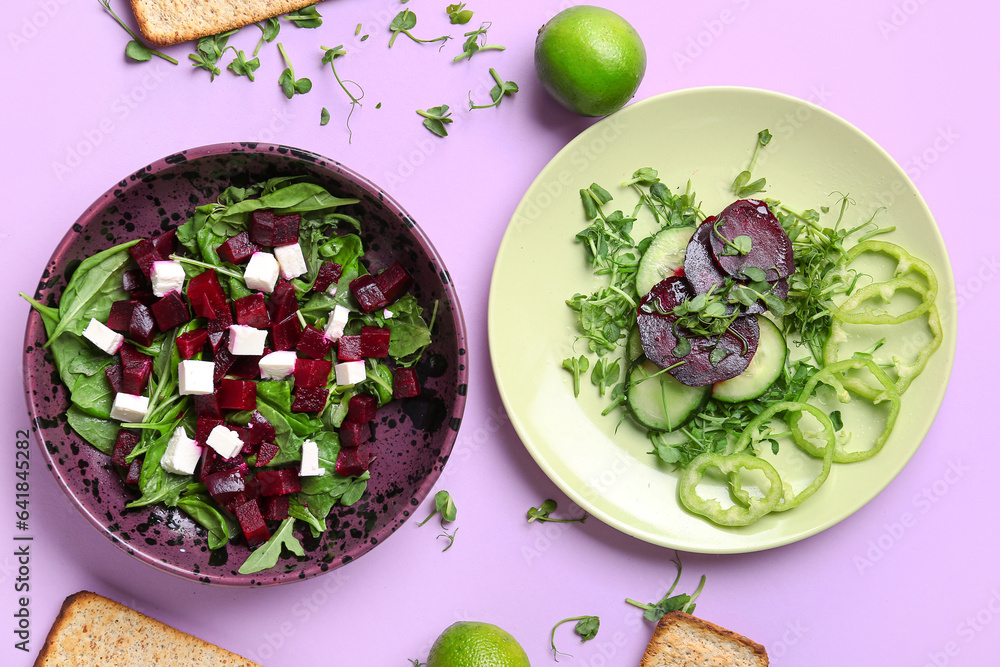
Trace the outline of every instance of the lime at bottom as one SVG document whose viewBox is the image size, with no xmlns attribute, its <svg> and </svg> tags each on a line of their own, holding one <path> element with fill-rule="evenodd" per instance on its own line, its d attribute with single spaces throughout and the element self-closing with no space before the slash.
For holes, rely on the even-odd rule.
<svg viewBox="0 0 1000 667">
<path fill-rule="evenodd" d="M 514 637 L 496 625 L 479 622 L 457 622 L 445 629 L 435 641 L 430 651 L 427 663 L 427 667 L 530 667 L 530 663 L 523 649 Z"/>
</svg>

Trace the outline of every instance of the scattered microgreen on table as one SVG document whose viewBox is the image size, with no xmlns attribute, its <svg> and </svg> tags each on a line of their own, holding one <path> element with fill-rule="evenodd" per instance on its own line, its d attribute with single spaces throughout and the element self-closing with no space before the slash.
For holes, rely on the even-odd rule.
<svg viewBox="0 0 1000 667">
<path fill-rule="evenodd" d="M 557 623 L 553 627 L 550 633 L 550 646 L 553 652 L 553 657 L 558 663 L 558 656 L 561 655 L 572 657 L 571 654 L 564 652 L 558 650 L 555 645 L 555 634 L 557 629 L 563 624 L 575 621 L 574 632 L 580 637 L 580 641 L 583 642 L 593 639 L 598 633 L 600 625 L 600 619 L 596 616 L 578 616 L 563 619 Z"/>
<path fill-rule="evenodd" d="M 538 507 L 531 507 L 527 512 L 527 521 L 530 523 L 534 522 L 567 523 L 577 522 L 582 523 L 586 520 L 587 516 L 585 513 L 582 517 L 569 519 L 563 518 L 563 519 L 551 517 L 551 513 L 557 510 L 557 502 L 552 499 L 547 499 Z"/>
<path fill-rule="evenodd" d="M 195 53 L 189 54 L 189 58 L 193 61 L 193 66 L 208 71 L 210 75 L 210 81 L 214 81 L 215 76 L 222 72 L 217 64 L 227 49 L 228 38 L 239 30 L 232 30 L 216 35 L 204 37 L 198 40 Z"/>
<path fill-rule="evenodd" d="M 423 525 L 436 515 L 440 515 L 440 520 L 442 525 L 447 522 L 455 522 L 457 515 L 457 509 L 453 500 L 449 492 L 445 490 L 441 490 L 436 493 L 434 498 L 435 508 L 424 520 L 417 524 L 418 527 Z"/>
<path fill-rule="evenodd" d="M 280 24 L 277 17 L 271 17 L 262 22 L 254 23 L 261 31 L 261 36 L 252 54 L 256 56 L 265 42 L 270 43 L 276 39 L 280 31 Z"/>
<path fill-rule="evenodd" d="M 487 31 L 491 26 L 492 22 L 483 22 L 478 29 L 465 33 L 466 40 L 463 45 L 463 53 L 453 59 L 455 63 L 467 58 L 471 59 L 473 55 L 481 51 L 488 50 L 492 50 L 503 51 L 507 47 L 497 44 L 486 45 Z"/>
<path fill-rule="evenodd" d="M 147 46 L 141 40 L 110 7 L 110 0 L 99 0 L 101 4 L 105 9 L 114 19 L 133 39 L 127 43 L 125 52 L 128 57 L 136 61 L 141 62 L 149 61 L 154 55 L 175 65 L 179 62 L 170 56 Z"/>
<path fill-rule="evenodd" d="M 442 47 L 451 37 L 447 35 L 431 39 L 424 39 L 418 38 L 410 32 L 417 24 L 417 17 L 413 11 L 406 9 L 396 15 L 390 24 L 389 29 L 392 34 L 389 43 L 389 47 L 391 48 L 399 34 L 404 34 L 413 41 L 419 43 L 425 43 L 442 42 Z"/>
<path fill-rule="evenodd" d="M 317 28 L 322 25 L 322 17 L 318 11 L 316 5 L 312 5 L 299 9 L 284 15 L 285 19 L 295 24 L 297 27 L 311 29 Z"/>
<path fill-rule="evenodd" d="M 704 587 L 706 580 L 705 574 L 702 576 L 698 586 L 692 594 L 673 594 L 681 578 L 682 568 L 679 556 L 673 559 L 676 569 L 676 575 L 672 584 L 664 596 L 657 603 L 642 603 L 630 598 L 626 598 L 625 602 L 632 605 L 643 609 L 643 615 L 646 620 L 656 623 L 664 615 L 673 611 L 681 611 L 685 613 L 692 613 L 695 608 L 695 601 L 699 596 Z"/>
<path fill-rule="evenodd" d="M 512 96 L 519 91 L 518 85 L 513 81 L 504 81 L 493 67 L 488 71 L 496 83 L 490 92 L 492 103 L 483 105 L 476 105 L 472 100 L 472 92 L 469 93 L 469 106 L 470 110 L 491 108 L 499 106 L 505 96 Z"/>
<path fill-rule="evenodd" d="M 254 72 L 260 67 L 259 59 L 255 55 L 252 59 L 248 60 L 244 51 L 238 49 L 230 45 L 226 50 L 233 50 L 236 54 L 232 62 L 228 65 L 228 69 L 238 76 L 245 76 L 251 81 L 255 80 Z"/>
<path fill-rule="evenodd" d="M 278 48 L 286 65 L 286 69 L 281 74 L 278 82 L 287 98 L 290 99 L 296 94 L 306 94 L 312 89 L 312 83 L 310 79 L 304 77 L 300 79 L 295 78 L 294 70 L 291 62 L 282 44 L 278 42 Z"/>
<path fill-rule="evenodd" d="M 457 3 L 446 6 L 446 11 L 452 24 L 467 24 L 471 19 L 474 13 L 473 11 L 464 9 L 467 3 Z"/>
<path fill-rule="evenodd" d="M 448 104 L 423 110 L 418 109 L 416 113 L 424 118 L 423 125 L 434 134 L 440 137 L 444 137 L 448 136 L 447 125 L 453 122 Z"/>
</svg>

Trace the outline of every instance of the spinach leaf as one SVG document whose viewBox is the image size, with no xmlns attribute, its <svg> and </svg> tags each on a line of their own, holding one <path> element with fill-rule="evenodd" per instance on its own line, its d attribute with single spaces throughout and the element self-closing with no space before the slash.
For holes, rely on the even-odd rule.
<svg viewBox="0 0 1000 667">
<path fill-rule="evenodd" d="M 372 389 L 374 394 L 378 400 L 379 407 L 383 406 L 393 399 L 393 372 L 387 365 L 369 358 L 368 363 L 366 385 Z"/>
<path fill-rule="evenodd" d="M 397 360 L 399 366 L 410 366 L 418 361 L 422 352 L 431 342 L 431 331 L 422 316 L 422 309 L 412 294 L 407 293 L 390 306 L 393 316 L 385 322 L 391 332 L 389 354 Z"/>
<path fill-rule="evenodd" d="M 75 405 L 71 405 L 66 414 L 68 423 L 72 429 L 97 449 L 106 454 L 112 453 L 120 426 L 118 422 L 107 419 L 98 418 L 85 412 Z"/>
<path fill-rule="evenodd" d="M 104 419 L 110 419 L 110 413 L 114 399 L 115 393 L 103 372 L 95 374 L 79 376 L 72 388 L 70 400 L 80 410 L 89 415 Z M 110 357 L 107 366 L 112 365 Z"/>
<path fill-rule="evenodd" d="M 340 450 L 339 439 L 336 433 L 328 431 L 321 431 L 309 439 L 317 443 L 319 454 L 319 466 L 325 469 L 325 474 L 318 476 L 309 476 L 301 478 L 301 489 L 303 493 L 311 495 L 322 493 L 330 493 L 336 484 L 345 478 L 335 472 L 337 456 Z"/>
<path fill-rule="evenodd" d="M 327 494 L 321 494 L 314 496 L 297 492 L 291 496 L 289 502 L 289 516 L 305 522 L 310 528 L 313 537 L 317 538 L 327 529 L 325 518 L 336 501 Z"/>
<path fill-rule="evenodd" d="M 269 540 L 255 550 L 240 567 L 238 571 L 241 574 L 251 574 L 265 570 L 275 566 L 281 554 L 283 546 L 296 556 L 305 556 L 304 550 L 299 541 L 292 532 L 294 519 L 290 517 L 282 522 L 277 530 Z"/>
<path fill-rule="evenodd" d="M 122 276 L 131 257 L 127 250 L 138 241 L 129 241 L 96 254 L 81 262 L 73 274 L 60 300 L 59 311 L 59 322 L 48 337 L 47 347 L 64 332 L 69 331 L 80 336 L 92 317 L 106 322 L 113 301 L 126 299 L 127 295 L 122 288 Z"/>
<path fill-rule="evenodd" d="M 217 549 L 227 544 L 230 538 L 230 523 L 226 516 L 220 512 L 217 505 L 204 491 L 204 484 L 192 484 L 187 488 L 182 496 L 178 499 L 177 506 L 208 531 L 208 543 L 209 549 Z"/>
</svg>

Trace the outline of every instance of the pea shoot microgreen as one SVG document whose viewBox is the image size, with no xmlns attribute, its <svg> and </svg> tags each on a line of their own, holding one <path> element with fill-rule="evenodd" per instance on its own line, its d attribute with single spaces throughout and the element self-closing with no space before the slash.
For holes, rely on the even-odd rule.
<svg viewBox="0 0 1000 667">
<path fill-rule="evenodd" d="M 630 598 L 626 598 L 625 602 L 644 610 L 643 615 L 645 619 L 655 623 L 667 613 L 674 611 L 681 611 L 685 613 L 692 613 L 695 608 L 695 601 L 702 591 L 707 578 L 703 575 L 698 586 L 692 594 L 684 594 L 672 595 L 681 578 L 682 566 L 678 556 L 673 561 L 676 567 L 676 576 L 673 583 L 662 599 L 655 603 L 642 603 Z"/>
<path fill-rule="evenodd" d="M 561 365 L 573 375 L 574 393 L 575 397 L 579 397 L 580 389 L 580 376 L 589 369 L 590 361 L 586 356 L 582 355 L 577 358 L 566 358 Z"/>
<path fill-rule="evenodd" d="M 760 178 L 751 182 L 752 173 L 759 155 L 760 149 L 768 145 L 772 138 L 772 136 L 766 128 L 758 133 L 754 150 L 748 168 L 737 175 L 731 187 L 733 193 L 741 200 L 763 191 L 766 184 L 766 179 Z"/>
<path fill-rule="evenodd" d="M 446 6 L 446 11 L 452 24 L 467 24 L 471 19 L 474 13 L 473 11 L 464 9 L 467 3 L 457 3 Z"/>
<path fill-rule="evenodd" d="M 535 522 L 566 523 L 578 522 L 583 523 L 587 517 L 586 513 L 580 518 L 565 519 L 555 518 L 551 517 L 551 513 L 555 511 L 558 506 L 556 501 L 552 499 L 547 499 L 538 507 L 531 507 L 527 512 L 527 519 L 529 523 Z"/>
<path fill-rule="evenodd" d="M 295 24 L 297 27 L 311 29 L 317 28 L 322 25 L 322 17 L 319 13 L 316 5 L 311 5 L 284 15 L 285 19 Z"/>
<path fill-rule="evenodd" d="M 352 141 L 353 135 L 350 125 L 351 118 L 357 106 L 361 106 L 361 100 L 364 96 L 364 89 L 356 82 L 349 79 L 342 80 L 336 70 L 335 59 L 347 54 L 342 45 L 330 48 L 321 45 L 321 48 L 324 52 L 322 59 L 322 64 L 329 64 L 336 80 L 340 87 L 348 97 L 350 101 L 351 107 L 346 120 L 346 124 L 349 134 L 349 143 Z M 347 86 L 348 83 L 356 86 L 359 94 L 355 95 Z"/>
<path fill-rule="evenodd" d="M 286 65 L 286 69 L 281 74 L 278 82 L 286 98 L 291 99 L 296 94 L 306 94 L 312 89 L 312 83 L 310 79 L 304 77 L 300 79 L 295 78 L 293 66 L 282 44 L 278 42 L 278 48 Z"/>
<path fill-rule="evenodd" d="M 604 396 L 607 387 L 617 382 L 621 373 L 621 368 L 618 360 L 611 361 L 608 357 L 602 357 L 595 364 L 592 372 L 591 379 L 592 383 L 598 387 L 600 395 Z"/>
<path fill-rule="evenodd" d="M 442 525 L 447 522 L 449 523 L 455 521 L 457 516 L 457 509 L 453 500 L 449 492 L 445 490 L 436 492 L 434 500 L 435 508 L 424 520 L 416 525 L 421 526 L 427 523 L 430 519 L 436 515 L 440 515 L 440 520 Z"/>
<path fill-rule="evenodd" d="M 322 107 L 320 117 L 320 125 L 324 126 L 328 124 L 330 119 L 330 113 L 326 107 Z"/>
<path fill-rule="evenodd" d="M 199 39 L 196 48 L 196 52 L 189 55 L 194 67 L 204 69 L 210 73 L 210 81 L 214 81 L 215 76 L 222 72 L 217 64 L 227 49 L 227 43 L 230 36 L 234 34 L 239 30 L 232 30 L 221 34 L 203 37 Z"/>
<path fill-rule="evenodd" d="M 571 654 L 564 652 L 558 650 L 555 645 L 555 632 L 563 624 L 575 621 L 574 632 L 580 637 L 581 643 L 593 639 L 598 634 L 600 623 L 599 617 L 595 616 L 577 616 L 564 619 L 555 624 L 550 633 L 550 646 L 553 652 L 553 659 L 558 662 L 558 656 L 561 655 L 572 657 Z"/>
<path fill-rule="evenodd" d="M 254 24 L 261 30 L 262 34 L 252 54 L 256 56 L 265 42 L 270 43 L 274 41 L 280 32 L 280 24 L 277 17 L 272 17 L 267 19 L 263 22 Z"/>
<path fill-rule="evenodd" d="M 425 43 L 442 42 L 442 47 L 452 36 L 447 35 L 431 39 L 421 39 L 414 36 L 410 31 L 416 26 L 417 20 L 416 14 L 407 8 L 395 16 L 390 24 L 389 29 L 392 33 L 389 43 L 390 49 L 393 45 L 398 34 L 404 34 L 413 41 L 419 43 Z"/>
<path fill-rule="evenodd" d="M 496 44 L 486 45 L 487 30 L 492 26 L 491 22 L 483 22 L 478 29 L 465 33 L 466 40 L 463 45 L 463 53 L 453 59 L 453 62 L 458 62 L 467 58 L 471 59 L 473 55 L 481 51 L 488 50 L 505 50 L 506 47 Z"/>
<path fill-rule="evenodd" d="M 125 50 L 126 56 L 137 62 L 145 62 L 150 60 L 154 55 L 171 63 L 177 65 L 178 61 L 170 56 L 157 50 L 148 47 L 134 31 L 114 12 L 110 6 L 110 0 L 99 0 L 101 4 L 105 9 L 114 19 L 132 38 L 127 44 Z"/>
<path fill-rule="evenodd" d="M 233 61 L 228 65 L 228 69 L 238 76 L 245 76 L 251 81 L 255 81 L 254 73 L 260 66 L 259 60 L 256 56 L 249 60 L 247 60 L 245 52 L 230 45 L 226 50 L 233 50 L 236 54 Z"/>
<path fill-rule="evenodd" d="M 511 96 L 519 91 L 518 85 L 512 81 L 504 81 L 494 68 L 490 68 L 489 72 L 496 84 L 492 89 L 490 94 L 492 99 L 492 103 L 483 105 L 477 105 L 472 101 L 471 90 L 469 96 L 469 106 L 470 110 L 491 108 L 499 106 L 505 96 Z"/>
<path fill-rule="evenodd" d="M 448 541 L 446 546 L 442 550 L 442 552 L 446 552 L 453 546 L 457 533 L 458 528 L 456 527 L 452 533 L 448 533 L 447 528 L 442 528 L 443 532 L 436 537 L 439 539 L 444 538 Z"/>
<path fill-rule="evenodd" d="M 434 134 L 440 137 L 444 137 L 448 136 L 447 125 L 453 122 L 448 105 L 443 105 L 423 110 L 418 109 L 416 113 L 424 118 L 423 125 Z"/>
</svg>

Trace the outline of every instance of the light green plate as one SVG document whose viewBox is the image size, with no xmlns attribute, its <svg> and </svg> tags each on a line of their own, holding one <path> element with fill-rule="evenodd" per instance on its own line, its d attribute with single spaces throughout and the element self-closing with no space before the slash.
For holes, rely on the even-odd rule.
<svg viewBox="0 0 1000 667">
<path fill-rule="evenodd" d="M 954 281 L 942 239 L 927 207 L 906 175 L 880 147 L 844 120 L 803 101 L 770 92 L 736 88 L 707 88 L 678 91 L 638 102 L 588 128 L 560 151 L 536 178 L 517 207 L 500 247 L 492 280 L 489 307 L 489 343 L 499 392 L 517 432 L 535 461 L 564 492 L 589 513 L 624 532 L 651 543 L 693 552 L 724 553 L 756 551 L 794 542 L 828 528 L 864 506 L 896 476 L 924 440 L 944 395 L 954 356 L 956 326 Z M 758 131 L 768 127 L 774 138 L 753 173 L 767 178 L 766 195 L 798 210 L 834 203 L 831 191 L 847 192 L 857 203 L 850 214 L 858 221 L 884 206 L 877 220 L 882 227 L 896 225 L 897 231 L 879 238 L 899 243 L 934 266 L 941 286 L 938 302 L 946 340 L 905 395 L 899 422 L 881 454 L 865 462 L 835 466 L 826 484 L 803 505 L 787 513 L 773 514 L 746 528 L 722 528 L 684 511 L 677 502 L 676 472 L 658 463 L 644 434 L 627 421 L 616 430 L 619 415 L 601 417 L 606 403 L 586 377 L 579 400 L 573 396 L 571 375 L 560 367 L 563 359 L 585 351 L 582 343 L 574 350 L 575 323 L 565 299 L 598 285 L 574 236 L 586 226 L 578 192 L 595 181 L 611 189 L 616 205 L 630 211 L 635 199 L 617 186 L 640 167 L 653 166 L 668 187 L 682 187 L 690 179 L 706 213 L 716 213 L 733 200 L 728 186 L 747 163 Z M 916 345 L 927 334 L 913 327 L 893 333 Z M 857 332 L 859 345 L 877 339 L 869 332 Z"/>
</svg>

